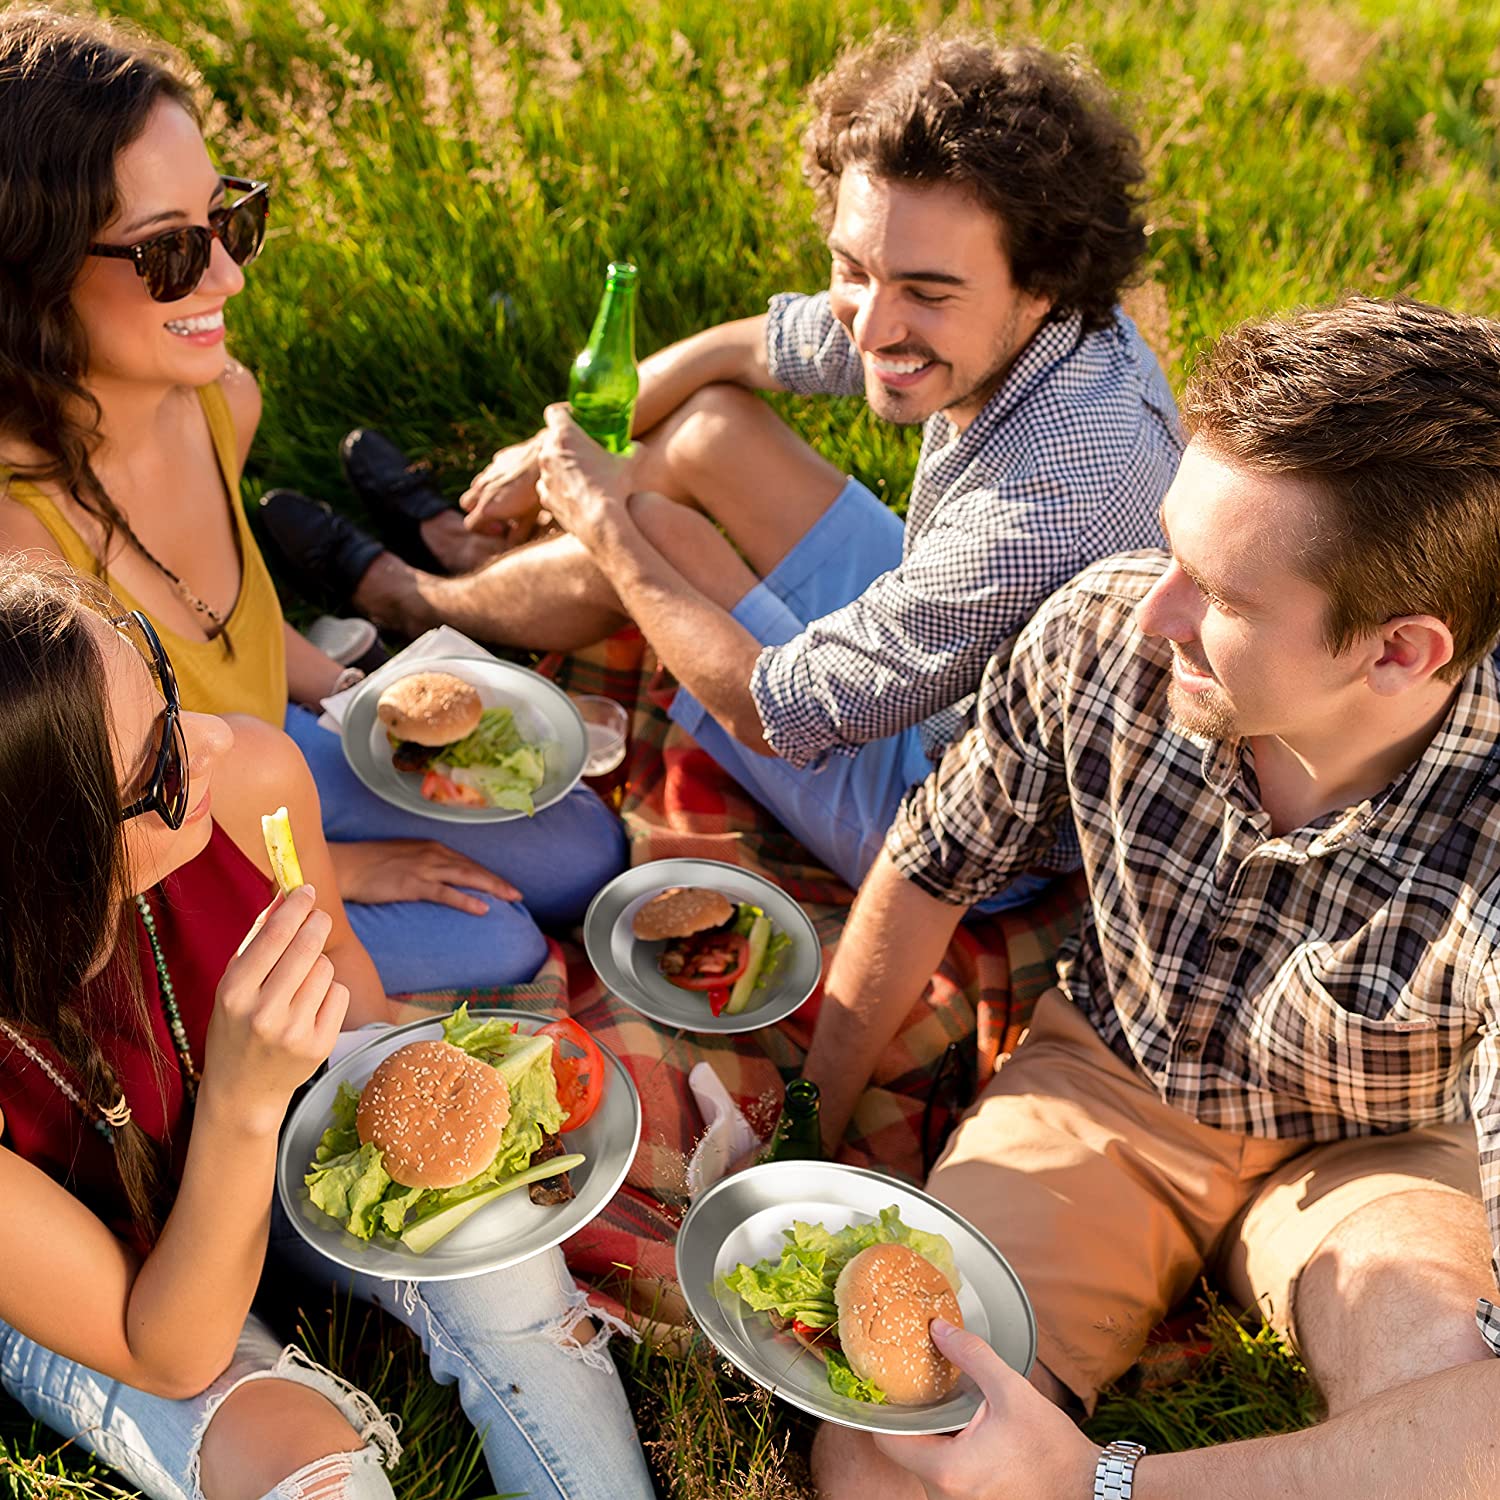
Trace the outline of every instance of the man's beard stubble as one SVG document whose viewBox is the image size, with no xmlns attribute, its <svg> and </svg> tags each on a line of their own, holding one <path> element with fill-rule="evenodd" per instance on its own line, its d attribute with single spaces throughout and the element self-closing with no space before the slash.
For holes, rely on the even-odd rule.
<svg viewBox="0 0 1500 1500">
<path fill-rule="evenodd" d="M 1235 714 L 1214 689 L 1199 695 L 1190 695 L 1175 682 L 1169 684 L 1167 697 L 1172 727 L 1187 735 L 1217 741 L 1229 741 L 1239 738 Z"/>
</svg>

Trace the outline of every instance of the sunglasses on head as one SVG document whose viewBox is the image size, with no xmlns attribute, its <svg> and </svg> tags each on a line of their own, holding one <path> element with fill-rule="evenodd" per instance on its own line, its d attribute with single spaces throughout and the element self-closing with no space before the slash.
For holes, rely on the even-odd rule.
<svg viewBox="0 0 1500 1500">
<path fill-rule="evenodd" d="M 166 231 L 135 244 L 123 246 L 91 244 L 88 254 L 100 257 L 131 260 L 151 299 L 167 303 L 185 298 L 196 289 L 209 267 L 214 239 L 220 240 L 229 256 L 242 267 L 252 263 L 262 247 L 267 223 L 269 183 L 223 176 L 224 188 L 244 194 L 232 203 L 226 203 L 208 212 L 208 226 L 192 225 Z"/>
<path fill-rule="evenodd" d="M 180 719 L 180 697 L 175 675 L 160 639 L 147 617 L 139 611 L 132 611 L 114 624 L 119 628 L 132 624 L 143 636 L 150 652 L 151 665 L 164 699 L 164 708 L 156 722 L 158 734 L 153 765 L 144 793 L 121 810 L 121 822 L 155 811 L 171 830 L 181 827 L 188 809 L 189 789 L 187 749 Z"/>
</svg>

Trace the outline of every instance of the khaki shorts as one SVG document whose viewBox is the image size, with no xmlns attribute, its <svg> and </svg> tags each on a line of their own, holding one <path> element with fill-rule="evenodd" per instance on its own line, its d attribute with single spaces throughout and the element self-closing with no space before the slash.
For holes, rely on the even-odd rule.
<svg viewBox="0 0 1500 1500">
<path fill-rule="evenodd" d="M 1091 1409 L 1097 1392 L 1135 1363 L 1150 1331 L 1208 1269 L 1244 1305 L 1259 1305 L 1273 1325 L 1294 1337 L 1296 1285 L 1301 1271 L 1340 1222 L 1375 1199 L 1432 1188 L 1478 1197 L 1477 1139 L 1469 1122 L 1316 1146 L 1240 1135 L 1206 1126 L 1162 1101 L 1150 1084 L 1106 1046 L 1089 1023 L 1058 990 L 1039 1000 L 1030 1032 L 959 1126 L 928 1181 L 928 1190 L 986 1233 L 1020 1275 L 1039 1320 L 1039 1359 Z"/>
</svg>

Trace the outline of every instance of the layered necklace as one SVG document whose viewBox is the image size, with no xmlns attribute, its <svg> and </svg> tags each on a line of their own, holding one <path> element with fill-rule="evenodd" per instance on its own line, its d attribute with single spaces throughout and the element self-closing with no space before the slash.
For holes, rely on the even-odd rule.
<svg viewBox="0 0 1500 1500">
<path fill-rule="evenodd" d="M 189 1106 L 195 1101 L 200 1075 L 193 1058 L 164 953 L 157 932 L 154 912 L 144 894 L 137 894 L 135 900 L 152 952 L 159 983 L 161 1004 L 176 1053 L 185 1095 Z M 69 1099 L 106 1139 L 113 1143 L 115 1131 L 131 1123 L 131 1109 L 123 1093 L 107 1108 L 87 1101 L 50 1061 L 9 1023 L 0 1019 L 0 1032 L 41 1070 L 65 1097 Z"/>
</svg>

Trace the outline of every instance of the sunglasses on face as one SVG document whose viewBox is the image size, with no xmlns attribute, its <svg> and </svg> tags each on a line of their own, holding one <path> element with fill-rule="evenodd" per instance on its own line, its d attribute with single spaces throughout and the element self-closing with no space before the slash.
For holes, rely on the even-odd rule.
<svg viewBox="0 0 1500 1500">
<path fill-rule="evenodd" d="M 191 225 L 167 231 L 129 246 L 90 245 L 89 255 L 133 261 L 151 299 L 164 303 L 183 299 L 195 290 L 208 270 L 215 238 L 238 265 L 248 266 L 262 248 L 267 222 L 269 183 L 228 177 L 220 179 L 226 188 L 245 194 L 232 203 L 226 203 L 208 212 L 208 226 Z"/>
<path fill-rule="evenodd" d="M 180 697 L 175 675 L 159 637 L 148 619 L 140 611 L 133 611 L 116 623 L 117 627 L 132 625 L 139 630 L 149 648 L 152 668 L 166 704 L 156 723 L 157 736 L 154 763 L 143 795 L 122 809 L 120 816 L 122 822 L 150 812 L 156 812 L 169 828 L 175 830 L 181 827 L 188 808 L 189 788 L 187 747 L 180 719 Z"/>
</svg>

